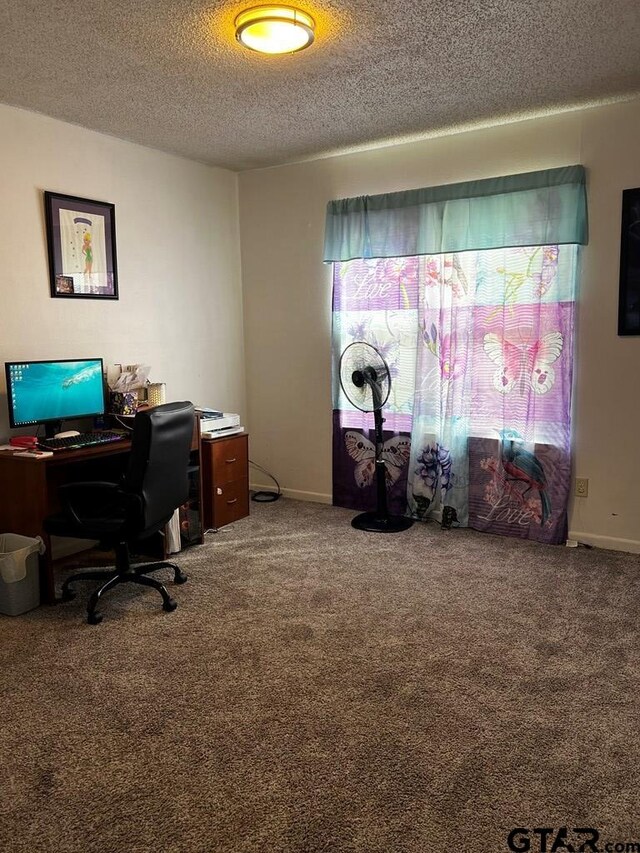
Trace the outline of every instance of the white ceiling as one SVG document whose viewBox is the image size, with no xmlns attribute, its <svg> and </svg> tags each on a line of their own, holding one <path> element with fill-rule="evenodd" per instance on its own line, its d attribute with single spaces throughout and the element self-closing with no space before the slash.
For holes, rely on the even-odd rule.
<svg viewBox="0 0 640 853">
<path fill-rule="evenodd" d="M 285 57 L 264 57 L 241 48 L 233 38 L 234 15 L 261 0 L 225 3 L 195 0 L 2 0 L 0 7 L 0 100 L 146 145 L 236 170 L 288 162 L 385 140 L 399 139 L 509 117 L 632 96 L 640 93 L 640 0 L 359 0 L 300 0 L 299 5 L 317 18 L 316 42 L 308 50 Z"/>
</svg>

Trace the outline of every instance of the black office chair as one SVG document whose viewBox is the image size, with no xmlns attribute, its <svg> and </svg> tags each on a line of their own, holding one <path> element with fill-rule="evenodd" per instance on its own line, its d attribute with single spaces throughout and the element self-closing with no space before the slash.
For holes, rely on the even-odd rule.
<svg viewBox="0 0 640 853">
<path fill-rule="evenodd" d="M 146 575 L 161 568 L 173 568 L 175 583 L 181 584 L 188 580 L 177 565 L 165 561 L 131 566 L 128 545 L 147 538 L 163 528 L 178 507 L 187 501 L 189 492 L 188 475 L 189 458 L 194 424 L 194 409 L 190 402 L 166 404 L 140 412 L 135 416 L 129 466 L 122 483 L 94 482 L 73 483 L 61 486 L 59 491 L 63 511 L 44 520 L 45 531 L 50 535 L 98 540 L 115 548 L 115 570 L 100 570 L 76 573 L 65 580 L 62 589 L 63 601 L 76 597 L 70 585 L 79 580 L 107 580 L 104 584 L 92 593 L 88 602 L 88 623 L 97 624 L 104 618 L 95 609 L 105 592 L 122 583 L 131 582 L 157 589 L 163 597 L 163 608 L 167 611 L 175 610 L 177 605 L 163 584 Z"/>
</svg>

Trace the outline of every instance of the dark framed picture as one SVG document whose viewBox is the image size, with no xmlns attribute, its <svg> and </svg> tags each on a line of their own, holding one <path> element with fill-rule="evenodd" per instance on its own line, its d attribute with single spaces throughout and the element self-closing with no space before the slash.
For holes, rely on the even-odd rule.
<svg viewBox="0 0 640 853">
<path fill-rule="evenodd" d="M 640 188 L 623 190 L 621 251 L 620 272 L 618 335 L 640 335 Z"/>
<path fill-rule="evenodd" d="M 51 296 L 70 299 L 84 298 L 101 299 L 118 299 L 115 221 L 115 204 L 97 201 L 45 191 L 44 195 L 46 228 L 49 260 Z"/>
</svg>

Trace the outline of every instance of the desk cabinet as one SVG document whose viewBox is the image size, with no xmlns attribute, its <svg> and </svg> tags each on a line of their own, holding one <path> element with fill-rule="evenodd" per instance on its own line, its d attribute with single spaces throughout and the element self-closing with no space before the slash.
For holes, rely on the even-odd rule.
<svg viewBox="0 0 640 853">
<path fill-rule="evenodd" d="M 206 529 L 216 529 L 249 515 L 248 448 L 248 434 L 243 433 L 232 436 L 210 440 L 203 439 L 201 446 L 201 457 L 203 488 L 202 501 L 203 505 L 204 523 Z"/>
</svg>

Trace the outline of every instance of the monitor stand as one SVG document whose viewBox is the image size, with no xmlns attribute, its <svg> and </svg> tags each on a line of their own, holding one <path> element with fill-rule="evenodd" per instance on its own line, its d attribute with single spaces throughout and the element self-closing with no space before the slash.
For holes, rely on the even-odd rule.
<svg viewBox="0 0 640 853">
<path fill-rule="evenodd" d="M 60 432 L 62 425 L 62 421 L 55 421 L 44 424 L 45 428 L 45 436 L 47 439 L 51 439 L 55 437 L 58 432 Z"/>
</svg>

